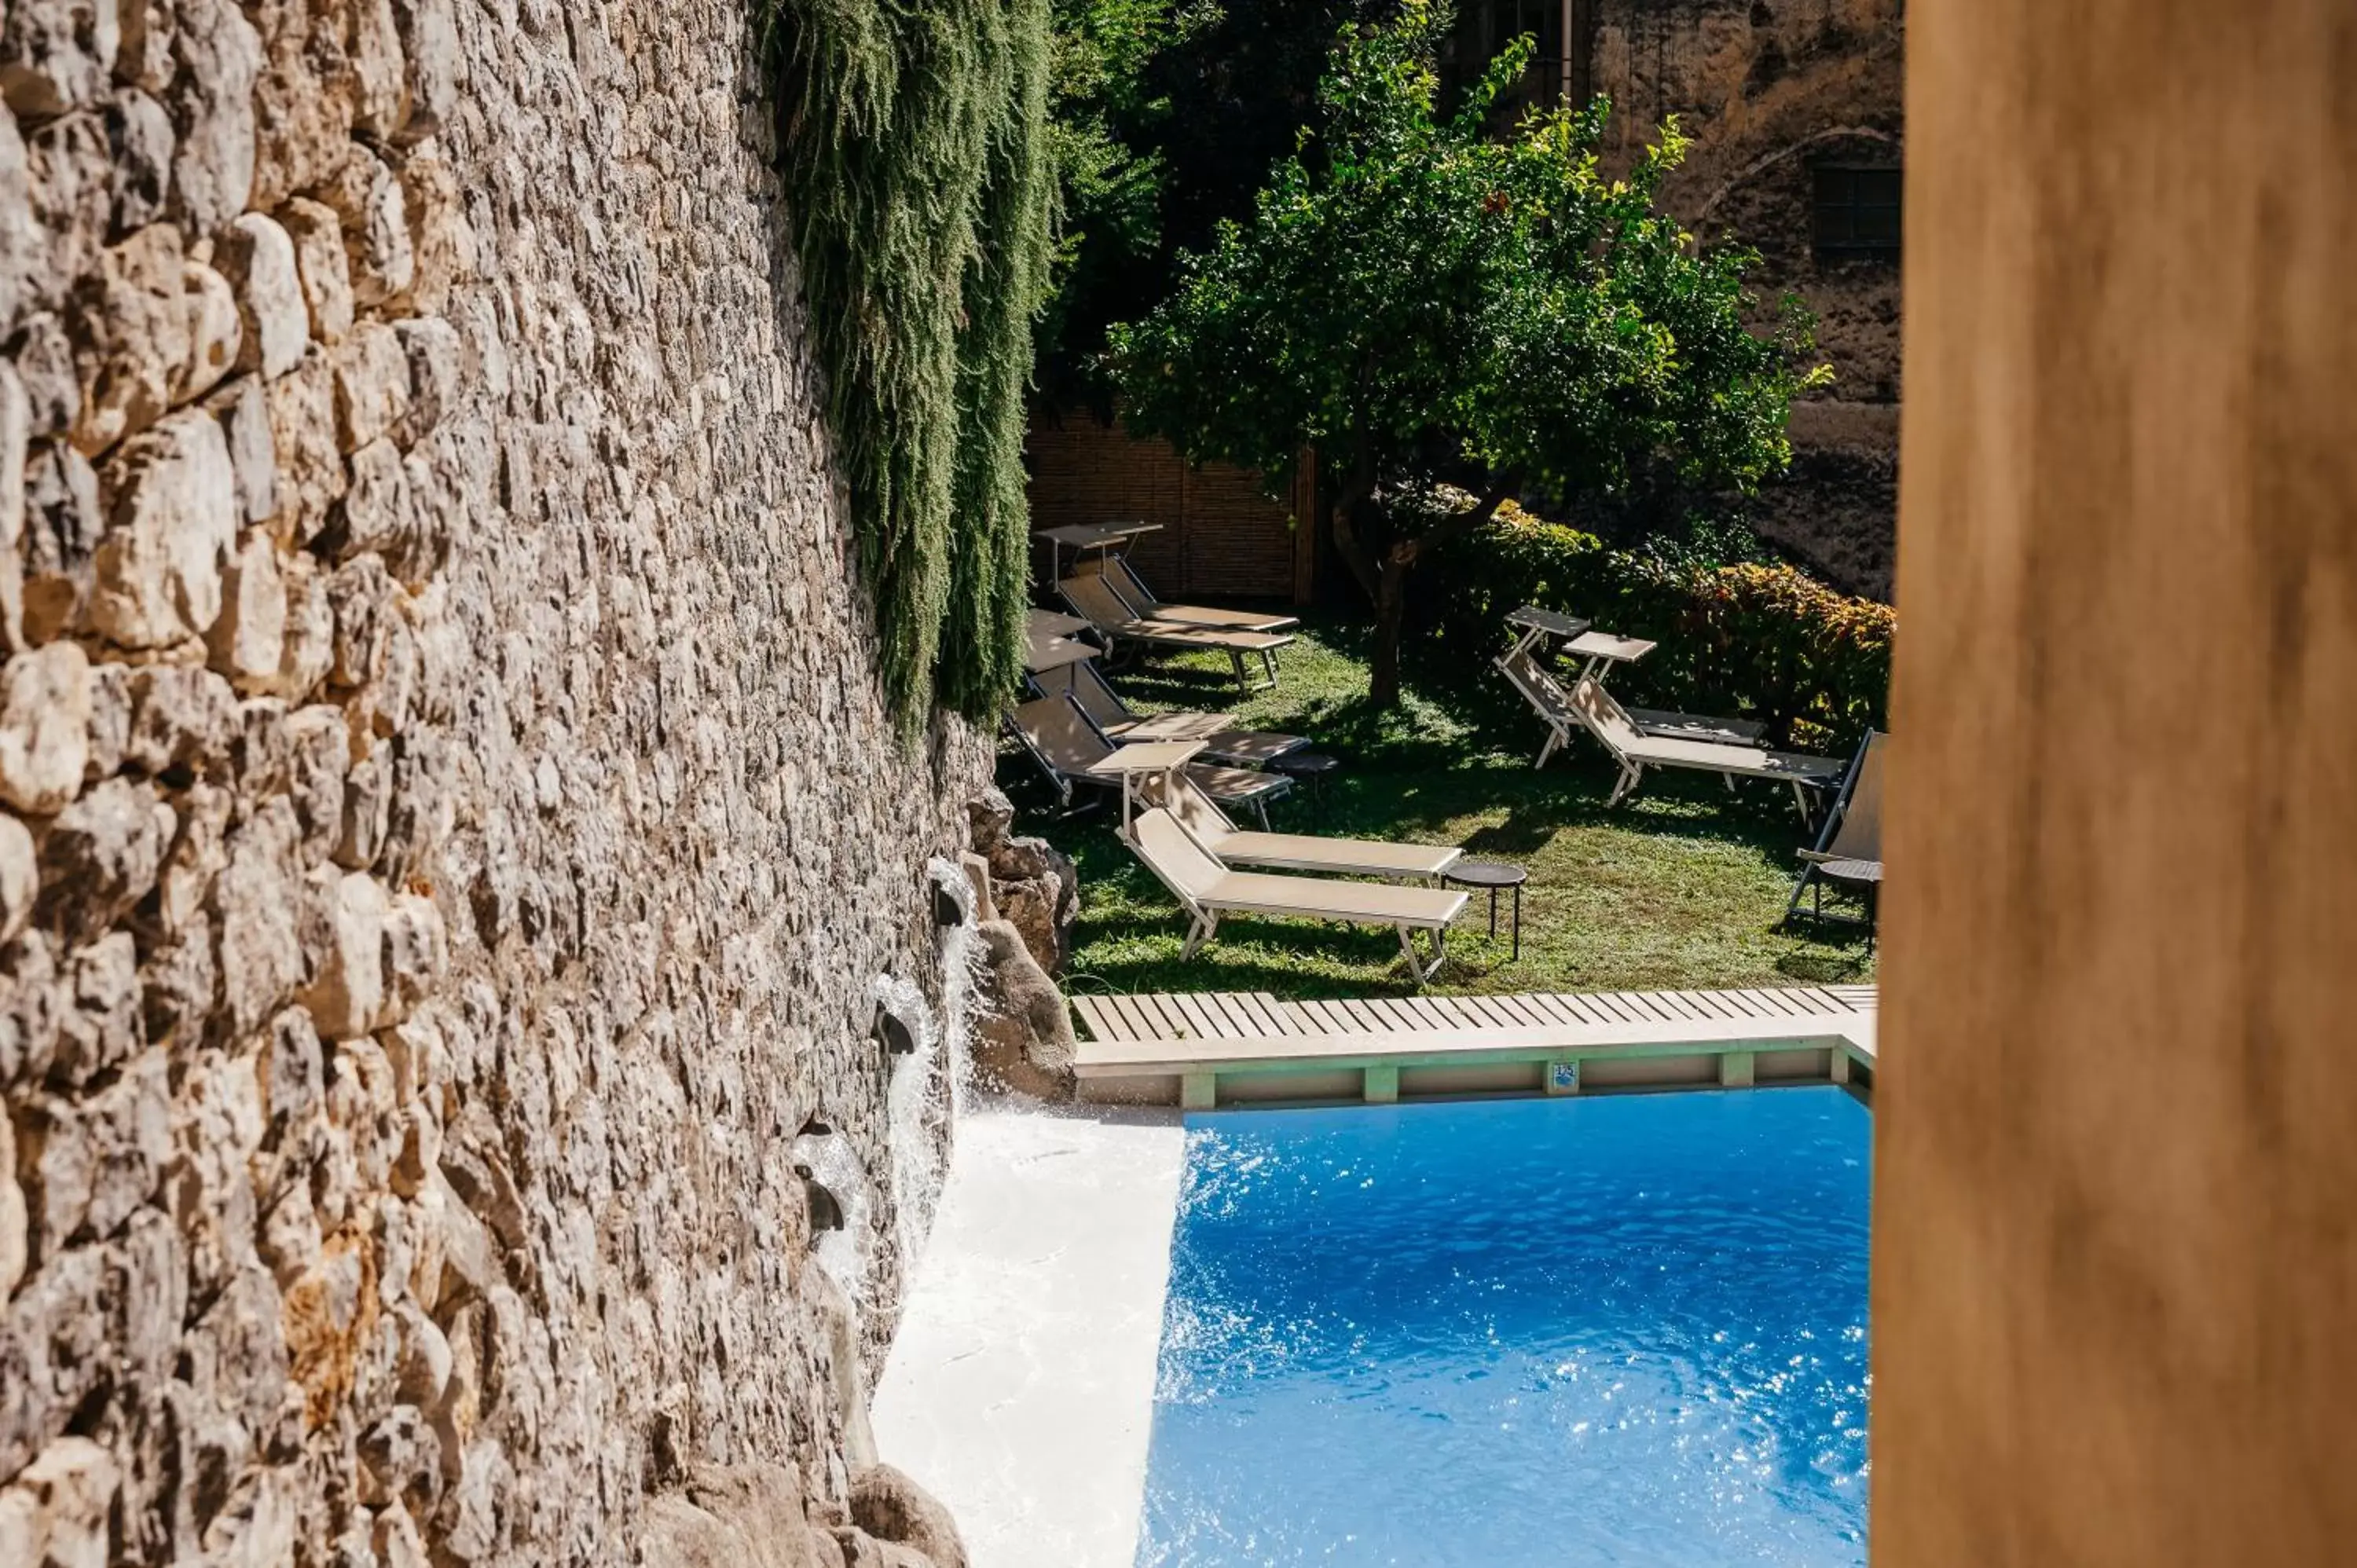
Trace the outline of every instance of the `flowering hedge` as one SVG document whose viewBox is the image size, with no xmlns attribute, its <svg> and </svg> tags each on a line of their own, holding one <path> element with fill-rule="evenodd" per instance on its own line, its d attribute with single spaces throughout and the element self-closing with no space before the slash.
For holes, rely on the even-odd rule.
<svg viewBox="0 0 2357 1568">
<path fill-rule="evenodd" d="M 1591 619 L 1599 628 L 1660 643 L 1652 655 L 1613 674 L 1614 693 L 1635 704 L 1765 720 L 1772 743 L 1840 753 L 1885 719 L 1896 615 L 1888 606 L 1839 594 L 1788 564 L 1685 566 L 1606 548 L 1591 535 L 1508 507 L 1497 521 L 1451 542 L 1433 557 L 1415 608 L 1423 636 L 1417 639 L 1438 670 L 1481 671 L 1511 640 L 1503 617 L 1526 603 Z"/>
</svg>

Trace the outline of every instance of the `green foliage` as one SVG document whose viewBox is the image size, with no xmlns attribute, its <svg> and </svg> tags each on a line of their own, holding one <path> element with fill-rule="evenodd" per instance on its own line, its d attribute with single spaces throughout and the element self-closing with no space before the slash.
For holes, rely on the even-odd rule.
<svg viewBox="0 0 2357 1568">
<path fill-rule="evenodd" d="M 1618 633 L 1658 641 L 1656 651 L 1615 677 L 1616 693 L 1644 705 L 1765 720 L 1777 741 L 1845 755 L 1869 727 L 1884 726 L 1896 618 L 1889 607 L 1838 594 L 1791 565 L 1750 561 L 1720 565 L 1607 549 L 1594 536 L 1534 518 L 1509 505 L 1493 522 L 1438 550 L 1417 594 L 1418 649 L 1435 675 L 1489 670 L 1488 661 L 1506 646 L 1505 615 L 1528 603 L 1587 618 Z"/>
<path fill-rule="evenodd" d="M 1066 334 L 1070 302 L 1092 296 L 1131 258 L 1152 253 L 1160 245 L 1160 200 L 1165 165 L 1150 133 L 1171 113 L 1169 98 L 1154 91 L 1150 70 L 1157 57 L 1220 16 L 1213 0 L 1053 0 L 1054 41 L 1049 101 L 1049 133 L 1063 218 L 1056 252 L 1056 282 L 1039 337 L 1042 353 L 1051 353 Z"/>
<path fill-rule="evenodd" d="M 1048 288 L 1055 187 L 1045 124 L 1051 56 L 1049 0 L 776 0 L 767 43 L 780 102 L 783 170 L 819 360 L 827 373 L 829 421 L 850 489 L 863 574 L 875 595 L 886 693 L 905 725 L 914 728 L 935 700 L 975 718 L 989 717 L 1018 684 L 1028 536 L 1020 453 L 1034 323 Z"/>
<path fill-rule="evenodd" d="M 1207 253 L 1186 257 L 1178 289 L 1146 317 L 1110 332 L 1111 352 L 1129 424 L 1169 438 L 1189 456 L 1255 467 L 1285 484 L 1299 448 L 1314 445 L 1329 469 L 1337 546 L 1377 605 L 1376 701 L 1396 696 L 1396 630 L 1405 575 L 1425 546 L 1485 520 L 1501 499 L 1527 487 L 1565 494 L 1618 490 L 1641 471 L 1745 489 L 1790 462 L 1785 420 L 1792 397 L 1823 373 L 1799 368 L 1809 328 L 1795 308 L 1765 338 L 1748 330 L 1747 251 L 1701 251 L 1653 199 L 1686 145 L 1674 121 L 1626 179 L 1606 180 L 1597 164 L 1609 106 L 1534 110 L 1502 139 L 1490 133 L 1493 108 L 1528 65 L 1528 38 L 1506 50 L 1444 117 L 1435 59 L 1450 23 L 1446 6 L 1409 0 L 1395 23 L 1343 27 L 1318 95 L 1322 124 L 1274 173 L 1249 221 L 1222 223 Z M 1446 481 L 1480 492 L 1482 503 L 1452 510 L 1404 503 Z"/>
<path fill-rule="evenodd" d="M 1345 19 L 1391 8 L 1392 0 L 1284 0 L 1284 4 L 1182 0 L 1055 0 L 1057 60 L 1051 99 L 1064 215 L 1055 294 L 1039 335 L 1039 384 L 1060 404 L 1103 399 L 1106 386 L 1095 369 L 1108 325 L 1168 292 L 1179 248 L 1204 246 L 1217 220 L 1245 214 L 1272 165 L 1291 151 L 1313 105 L 1315 85 L 1338 28 Z"/>
</svg>

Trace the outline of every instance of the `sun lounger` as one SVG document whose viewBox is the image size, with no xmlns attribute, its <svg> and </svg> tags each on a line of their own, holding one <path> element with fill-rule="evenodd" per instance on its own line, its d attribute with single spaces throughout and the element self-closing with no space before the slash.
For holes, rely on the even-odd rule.
<svg viewBox="0 0 2357 1568">
<path fill-rule="evenodd" d="M 1035 638 L 1074 638 L 1092 629 L 1089 622 L 1079 617 L 1035 607 L 1027 608 L 1027 631 Z"/>
<path fill-rule="evenodd" d="M 1681 768 L 1719 773 L 1731 787 L 1737 778 L 1759 778 L 1789 783 L 1804 817 L 1813 815 L 1808 789 L 1831 788 L 1846 770 L 1837 759 L 1748 746 L 1646 736 L 1593 677 L 1582 677 L 1569 693 L 1571 709 L 1577 721 L 1609 752 L 1622 771 L 1606 805 L 1615 805 L 1636 790 L 1647 768 Z"/>
<path fill-rule="evenodd" d="M 1187 712 L 1148 715 L 1133 714 L 1093 663 L 1068 660 L 1042 668 L 1027 668 L 1033 684 L 1043 695 L 1059 691 L 1069 692 L 1095 727 L 1109 739 L 1120 744 L 1200 740 L 1205 759 L 1254 768 L 1308 746 L 1307 738 L 1276 733 L 1242 730 L 1226 715 Z"/>
<path fill-rule="evenodd" d="M 1458 891 L 1232 871 L 1211 854 L 1168 810 L 1157 808 L 1139 813 L 1125 829 L 1125 837 L 1143 863 L 1179 902 L 1193 921 L 1181 957 L 1190 958 L 1215 935 L 1220 918 L 1230 914 L 1308 918 L 1394 928 L 1412 974 L 1419 984 L 1437 971 L 1445 956 L 1445 930 L 1464 908 L 1468 895 Z M 1418 929 L 1430 933 L 1430 961 L 1418 959 L 1411 934 Z"/>
<path fill-rule="evenodd" d="M 1534 766 L 1541 768 L 1556 750 L 1568 745 L 1579 720 L 1572 711 L 1569 694 L 1544 663 L 1543 652 L 1526 636 L 1495 663 L 1548 726 L 1550 735 Z M 1755 721 L 1733 720 L 1642 708 L 1621 709 L 1640 733 L 1660 738 L 1694 740 L 1748 746 L 1764 735 L 1764 725 Z"/>
<path fill-rule="evenodd" d="M 1298 617 L 1164 603 L 1148 589 L 1125 557 L 1108 554 L 1093 569 L 1106 578 L 1135 618 L 1167 621 L 1186 625 L 1267 632 L 1285 632 L 1299 628 Z M 1082 568 L 1073 575 L 1085 575 L 1089 568 Z"/>
<path fill-rule="evenodd" d="M 1119 773 L 1101 766 L 1116 752 L 1115 745 L 1094 727 L 1069 693 L 1059 693 L 1017 706 L 1007 716 L 1008 725 L 1068 804 L 1076 784 L 1113 789 L 1120 787 Z M 1211 797 L 1228 805 L 1250 808 L 1266 827 L 1265 802 L 1289 789 L 1292 781 L 1279 775 L 1197 763 L 1189 765 L 1185 773 Z"/>
<path fill-rule="evenodd" d="M 1253 691 L 1243 660 L 1248 653 L 1260 657 L 1270 686 L 1276 684 L 1275 652 L 1291 642 L 1292 635 L 1193 626 L 1135 617 L 1104 576 L 1094 573 L 1059 581 L 1059 592 L 1068 604 L 1114 647 L 1125 640 L 1145 647 L 1181 650 L 1205 650 L 1226 653 L 1241 688 Z"/>
<path fill-rule="evenodd" d="M 1214 801 L 1182 775 L 1165 787 L 1163 803 L 1200 845 L 1226 866 L 1252 865 L 1337 875 L 1360 875 L 1401 881 L 1435 881 L 1461 857 L 1462 851 L 1456 847 L 1238 830 Z"/>
<path fill-rule="evenodd" d="M 1813 848 L 1799 852 L 1803 866 L 1795 883 L 1785 918 L 1788 924 L 1799 912 L 1803 897 L 1813 887 L 1817 895 L 1813 918 L 1848 923 L 1849 917 L 1824 914 L 1822 905 L 1823 884 L 1829 879 L 1857 893 L 1865 906 L 1869 948 L 1872 942 L 1882 867 L 1879 841 L 1883 749 L 1888 735 L 1870 731 L 1859 748 Z"/>
</svg>

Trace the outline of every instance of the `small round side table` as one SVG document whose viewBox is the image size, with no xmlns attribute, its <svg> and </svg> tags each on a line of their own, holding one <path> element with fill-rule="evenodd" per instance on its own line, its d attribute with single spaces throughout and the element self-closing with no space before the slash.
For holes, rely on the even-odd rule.
<svg viewBox="0 0 2357 1568">
<path fill-rule="evenodd" d="M 1306 787 L 1310 798 L 1315 820 L 1323 824 L 1326 812 L 1326 779 L 1342 765 L 1330 755 L 1304 750 L 1290 753 L 1270 759 L 1265 766 L 1266 771 L 1286 777 Z"/>
<path fill-rule="evenodd" d="M 1489 936 L 1493 940 L 1496 934 L 1499 892 L 1504 888 L 1512 888 L 1512 960 L 1518 961 L 1521 895 L 1528 875 L 1524 868 L 1506 863 L 1461 860 L 1443 874 L 1443 881 L 1476 889 L 1486 888 L 1490 893 Z"/>
</svg>

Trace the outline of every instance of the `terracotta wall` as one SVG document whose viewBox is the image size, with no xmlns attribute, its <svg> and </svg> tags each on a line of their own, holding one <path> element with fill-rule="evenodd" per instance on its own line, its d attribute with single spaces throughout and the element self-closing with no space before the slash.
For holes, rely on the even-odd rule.
<svg viewBox="0 0 2357 1568">
<path fill-rule="evenodd" d="M 1306 478 L 1284 501 L 1273 498 L 1260 475 L 1220 463 L 1190 467 L 1167 442 L 1131 436 L 1117 420 L 1108 425 L 1083 410 L 1035 418 L 1026 446 L 1033 529 L 1140 519 L 1162 524 L 1158 532 L 1140 538 L 1131 554 L 1157 595 L 1277 598 L 1307 604 L 1314 590 L 1309 537 L 1293 526 L 1294 516 L 1313 516 Z M 1044 549 L 1035 569 L 1047 570 Z"/>
<path fill-rule="evenodd" d="M 2342 0 L 2251 0 L 2230 22 L 2201 0 L 1917 0 L 1910 17 L 1907 382 L 1899 596 L 1907 628 L 1897 674 L 1875 1237 L 1873 1560 L 1878 1568 L 2259 1568 L 2357 1561 L 2357 411 L 2346 384 L 2357 341 L 2357 10 Z"/>
</svg>

